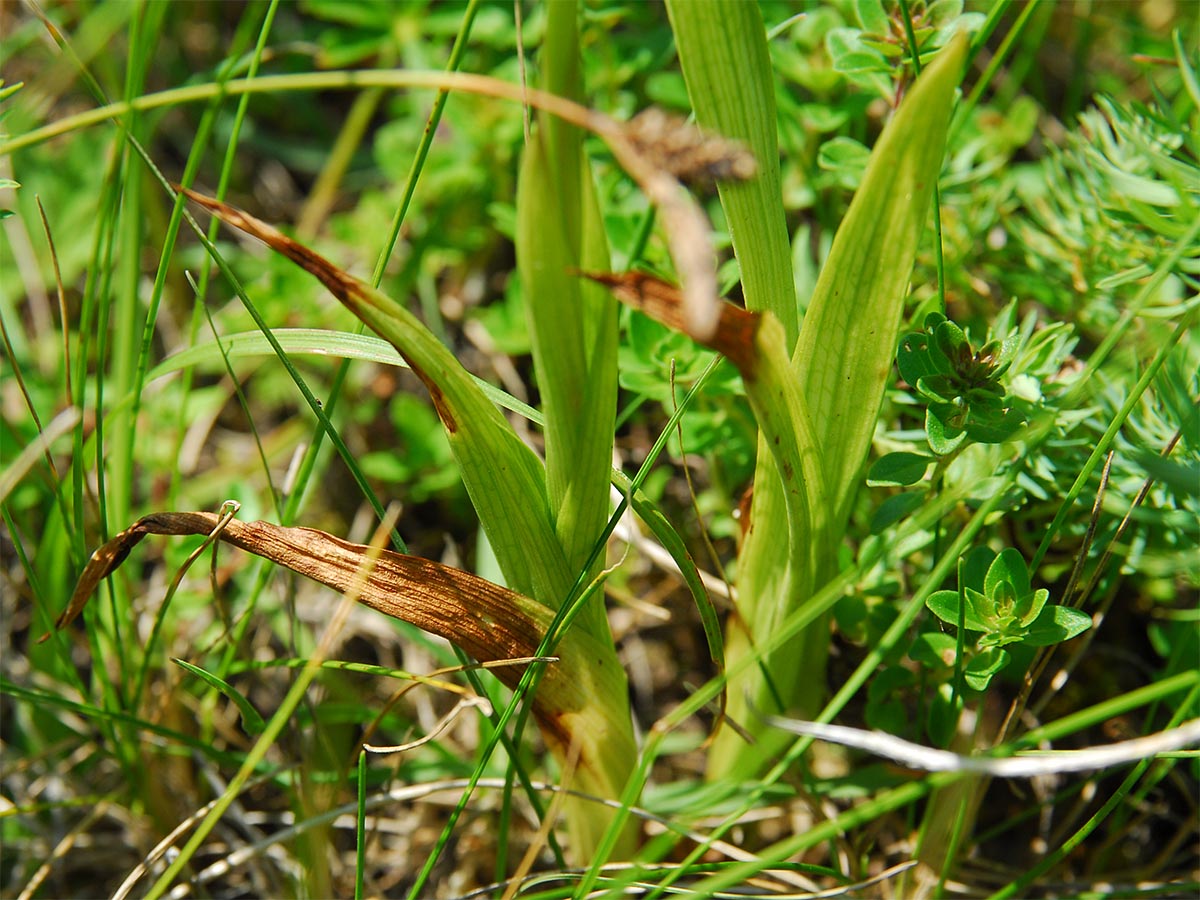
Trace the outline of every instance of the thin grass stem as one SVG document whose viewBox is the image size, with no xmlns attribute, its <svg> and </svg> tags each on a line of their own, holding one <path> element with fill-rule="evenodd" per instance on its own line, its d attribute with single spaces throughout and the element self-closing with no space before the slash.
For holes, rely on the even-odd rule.
<svg viewBox="0 0 1200 900">
<path fill-rule="evenodd" d="M 935 176 L 933 188 L 932 211 L 933 221 L 935 264 L 937 279 L 937 293 L 940 312 L 945 313 L 946 305 L 945 271 L 941 209 L 940 184 Z M 907 0 L 898 0 L 915 76 L 919 77 L 922 71 L 919 48 L 913 27 L 911 13 Z M 948 141 L 947 146 L 952 146 Z"/>
<path fill-rule="evenodd" d="M 358 757 L 357 776 L 357 801 L 355 833 L 356 837 L 355 882 L 354 894 L 355 900 L 362 900 L 364 889 L 366 842 L 367 752 L 360 750 Z"/>
<path fill-rule="evenodd" d="M 216 197 L 223 200 L 227 192 L 251 95 L 242 95 L 236 104 L 230 136 L 218 175 Z M 237 60 L 243 46 L 249 42 L 254 20 L 248 12 L 259 7 L 248 6 L 231 43 L 229 56 L 217 74 L 217 84 L 226 83 L 240 67 Z M 271 0 L 259 26 L 257 40 L 246 64 L 246 77 L 252 80 L 257 74 L 280 0 Z M 195 290 L 197 301 L 190 321 L 188 346 L 194 346 L 200 332 L 202 310 L 204 306 L 213 264 L 207 255 L 201 263 L 198 284 Z M 176 422 L 175 456 L 178 456 L 185 434 L 191 395 L 192 374 L 189 370 L 184 377 Z M 183 473 L 176 467 L 173 471 L 168 496 L 174 500 L 178 495 Z M 222 95 L 214 98 L 201 120 L 201 126 L 209 117 L 215 117 Z M 216 241 L 220 222 L 212 221 L 209 230 L 209 241 Z"/>
</svg>

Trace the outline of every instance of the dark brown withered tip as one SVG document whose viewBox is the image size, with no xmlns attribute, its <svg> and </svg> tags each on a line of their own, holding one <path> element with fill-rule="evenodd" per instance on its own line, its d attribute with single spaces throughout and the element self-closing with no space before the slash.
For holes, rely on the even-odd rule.
<svg viewBox="0 0 1200 900">
<path fill-rule="evenodd" d="M 744 181 L 754 176 L 757 168 L 755 158 L 741 143 L 705 131 L 685 119 L 654 108 L 650 108 L 640 113 L 625 125 L 625 136 L 640 154 L 658 168 L 668 172 L 685 184 L 700 187 L 710 187 L 717 181 Z"/>
<path fill-rule="evenodd" d="M 683 310 L 682 293 L 678 287 L 648 273 L 633 271 L 622 273 L 593 272 L 576 270 L 576 274 L 608 287 L 617 299 L 672 329 L 689 334 Z M 757 369 L 758 351 L 755 340 L 762 319 L 759 315 L 722 300 L 716 332 L 710 337 L 704 338 L 691 334 L 698 342 L 723 354 L 736 366 L 745 378 L 753 378 Z"/>
</svg>

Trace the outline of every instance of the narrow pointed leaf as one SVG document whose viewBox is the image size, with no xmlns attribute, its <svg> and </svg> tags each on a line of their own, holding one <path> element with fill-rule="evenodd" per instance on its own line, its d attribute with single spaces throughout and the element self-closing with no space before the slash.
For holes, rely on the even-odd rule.
<svg viewBox="0 0 1200 900">
<path fill-rule="evenodd" d="M 607 518 L 613 429 L 616 401 L 617 303 L 599 286 L 579 280 L 573 273 L 578 268 L 608 268 L 607 241 L 579 128 L 542 112 L 523 156 L 518 186 L 516 251 L 545 421 L 546 483 L 558 538 L 572 571 L 582 569 Z M 578 100 L 582 93 L 575 3 L 559 3 L 548 7 L 547 36 L 540 55 L 544 74 L 542 87 L 551 93 Z M 592 634 L 608 632 L 599 597 L 585 613 Z"/>
<path fill-rule="evenodd" d="M 371 328 L 394 345 L 427 388 L 446 431 L 469 494 L 507 580 L 514 589 L 554 608 L 563 602 L 574 580 L 555 535 L 542 466 L 451 353 L 403 306 L 272 227 L 232 207 L 188 189 L 186 195 L 212 211 L 225 222 L 254 236 L 316 276 L 342 303 Z"/>
<path fill-rule="evenodd" d="M 777 118 L 773 76 L 761 11 L 757 3 L 723 3 L 671 0 L 667 6 L 690 99 L 700 126 L 745 144 L 757 162 L 757 174 L 746 182 L 718 184 L 742 278 L 743 293 L 748 310 L 772 312 L 783 326 L 787 351 L 790 355 L 800 329 L 778 163 Z"/>
<path fill-rule="evenodd" d="M 579 127 L 540 111 L 534 132 L 523 153 L 518 183 L 516 251 L 526 315 L 544 416 L 546 494 L 557 540 L 570 573 L 583 573 L 607 521 L 617 383 L 617 305 L 599 286 L 579 279 L 572 273 L 581 266 L 609 267 L 608 246 Z M 619 796 L 635 764 L 632 724 L 623 674 L 613 646 L 601 590 L 591 595 L 578 615 L 579 626 L 604 645 L 605 654 L 592 662 L 613 672 L 614 688 L 607 696 L 594 698 L 612 710 L 623 730 L 597 759 L 596 779 L 580 785 L 610 798 Z M 578 101 L 583 97 L 576 1 L 548 5 L 546 33 L 539 55 L 543 90 Z M 614 813 L 572 798 L 564 806 L 571 842 L 580 857 L 590 857 L 601 843 Z M 636 829 L 625 827 L 616 852 L 624 857 L 635 850 Z M 596 575 L 603 560 L 597 560 L 587 577 Z"/>
<path fill-rule="evenodd" d="M 272 329 L 272 333 L 281 348 L 289 355 L 310 355 L 363 360 L 385 365 L 408 368 L 408 364 L 392 344 L 372 335 L 321 329 L 295 328 Z M 147 374 L 146 383 L 190 367 L 208 365 L 223 366 L 224 360 L 274 356 L 274 349 L 261 332 L 253 331 L 222 335 L 219 344 L 215 341 L 200 343 L 172 354 L 157 365 Z M 540 424 L 541 415 L 527 404 L 480 378 L 471 376 L 477 387 L 495 404 Z"/>
<path fill-rule="evenodd" d="M 921 75 L 874 147 L 866 175 L 835 237 L 806 314 L 794 358 L 823 456 L 834 522 L 844 521 L 871 439 L 895 349 L 897 331 L 916 253 L 929 216 L 933 190 L 941 165 L 954 98 L 968 47 L 967 35 L 957 36 Z"/>
<path fill-rule="evenodd" d="M 202 680 L 231 700 L 238 709 L 243 728 L 249 736 L 259 736 L 265 728 L 265 721 L 247 698 L 226 681 L 196 665 L 175 657 L 172 661 L 186 671 Z"/>
<path fill-rule="evenodd" d="M 778 125 L 772 66 L 759 3 L 712 3 L 705 0 L 669 0 L 667 7 L 690 100 L 699 126 L 743 143 L 755 158 L 758 173 L 745 182 L 718 185 L 741 277 L 741 288 L 747 310 L 771 315 L 785 359 L 793 352 L 800 326 L 779 171 Z M 738 563 L 738 610 L 730 619 L 725 644 L 731 661 L 754 651 L 759 636 L 770 631 L 810 590 L 816 570 L 808 563 L 811 547 L 821 544 L 807 515 L 798 520 L 792 515 L 801 499 L 793 494 L 799 459 L 791 457 L 782 472 L 778 460 L 787 454 L 767 433 L 779 428 L 804 430 L 807 422 L 797 403 L 798 418 L 789 425 L 760 423 L 752 500 L 746 520 L 747 530 Z M 729 713 L 745 726 L 757 727 L 745 708 L 746 694 L 753 693 L 760 705 L 774 709 L 786 702 L 774 685 L 766 696 L 757 670 L 729 683 Z M 762 664 L 787 695 L 793 682 L 817 680 L 796 677 L 799 660 L 823 669 L 821 660 L 790 648 Z M 736 758 L 746 744 L 731 728 L 719 734 L 710 754 L 710 771 L 748 773 Z M 791 400 L 771 403 L 777 415 L 787 416 Z M 781 385 L 773 373 L 768 380 Z M 807 507 L 817 508 L 809 497 Z"/>
</svg>

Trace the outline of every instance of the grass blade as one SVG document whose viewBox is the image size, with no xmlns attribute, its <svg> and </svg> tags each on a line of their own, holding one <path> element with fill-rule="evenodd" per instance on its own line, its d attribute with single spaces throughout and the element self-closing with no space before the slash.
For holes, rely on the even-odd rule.
<svg viewBox="0 0 1200 900">
<path fill-rule="evenodd" d="M 178 658 L 173 658 L 172 662 L 199 678 L 231 700 L 238 709 L 243 728 L 249 736 L 259 736 L 265 728 L 265 721 L 245 696 L 226 681 L 196 665 Z"/>
</svg>

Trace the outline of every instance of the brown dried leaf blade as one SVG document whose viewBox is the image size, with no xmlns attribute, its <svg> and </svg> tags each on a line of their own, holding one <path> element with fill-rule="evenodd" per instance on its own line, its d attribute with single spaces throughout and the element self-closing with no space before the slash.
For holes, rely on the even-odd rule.
<svg viewBox="0 0 1200 900">
<path fill-rule="evenodd" d="M 358 601 L 380 612 L 399 618 L 455 643 L 482 662 L 535 655 L 551 613 L 528 598 L 472 574 L 417 557 L 348 542 L 316 529 L 230 520 L 219 534 L 220 540 L 281 565 L 342 593 L 356 591 Z M 207 512 L 166 512 L 147 515 L 95 551 L 83 571 L 67 607 L 55 623 L 56 630 L 65 627 L 78 616 L 100 583 L 120 566 L 130 552 L 146 535 L 210 535 L 217 528 L 221 516 Z M 505 682 L 517 683 L 521 667 L 506 667 L 496 672 Z"/>
<path fill-rule="evenodd" d="M 641 112 L 624 126 L 624 135 L 639 153 L 656 167 L 669 173 L 686 184 L 709 187 L 719 181 L 747 181 L 757 173 L 756 159 L 744 144 L 703 130 L 685 118 L 673 115 L 656 108 L 650 108 Z"/>
<path fill-rule="evenodd" d="M 636 271 L 622 273 L 580 272 L 582 276 L 608 287 L 617 299 L 664 325 L 688 335 L 702 344 L 726 356 L 746 378 L 753 378 L 757 367 L 759 351 L 754 344 L 761 321 L 761 315 L 723 301 L 720 306 L 717 329 L 711 338 L 689 332 L 683 306 L 684 300 L 680 288 L 650 274 Z"/>
</svg>

